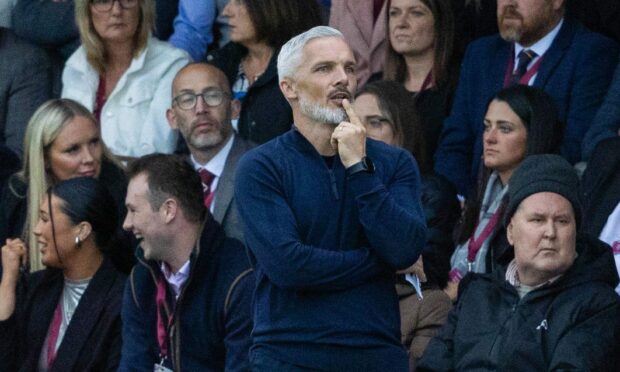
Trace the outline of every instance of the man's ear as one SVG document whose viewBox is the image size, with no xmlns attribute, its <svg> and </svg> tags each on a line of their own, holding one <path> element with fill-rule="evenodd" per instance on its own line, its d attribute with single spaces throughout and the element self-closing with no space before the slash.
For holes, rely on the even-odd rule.
<svg viewBox="0 0 620 372">
<path fill-rule="evenodd" d="M 290 79 L 286 78 L 279 82 L 279 86 L 285 98 L 290 101 L 298 98 L 295 87 L 295 83 Z"/>
<path fill-rule="evenodd" d="M 163 202 L 161 207 L 160 208 L 160 213 L 162 213 L 165 223 L 168 223 L 172 221 L 176 216 L 178 212 L 178 205 L 176 200 L 172 198 L 168 198 Z"/>
<path fill-rule="evenodd" d="M 166 111 L 166 117 L 169 124 L 172 129 L 178 129 L 178 126 L 176 122 L 176 116 L 174 112 L 175 111 L 170 108 L 169 107 Z"/>
<path fill-rule="evenodd" d="M 513 237 L 513 233 L 512 231 L 513 227 L 512 220 L 507 227 L 506 229 L 507 239 L 510 245 L 513 246 L 514 241 Z"/>
<path fill-rule="evenodd" d="M 239 119 L 241 108 L 241 102 L 237 99 L 232 99 L 230 103 L 231 107 L 231 119 L 235 120 Z"/>
</svg>

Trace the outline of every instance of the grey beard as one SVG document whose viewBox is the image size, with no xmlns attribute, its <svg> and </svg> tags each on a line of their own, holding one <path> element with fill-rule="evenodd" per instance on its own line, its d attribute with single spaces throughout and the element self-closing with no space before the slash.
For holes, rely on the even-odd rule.
<svg viewBox="0 0 620 372">
<path fill-rule="evenodd" d="M 336 125 L 343 121 L 346 121 L 348 118 L 344 109 L 343 108 L 331 109 L 325 106 L 309 101 L 302 97 L 301 96 L 299 100 L 300 108 L 301 112 L 308 117 L 314 121 L 321 123 Z"/>
</svg>

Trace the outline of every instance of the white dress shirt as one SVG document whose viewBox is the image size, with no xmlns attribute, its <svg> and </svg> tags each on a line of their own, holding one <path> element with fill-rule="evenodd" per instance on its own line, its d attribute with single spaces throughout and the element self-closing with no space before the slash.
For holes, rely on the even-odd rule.
<svg viewBox="0 0 620 372">
<path fill-rule="evenodd" d="M 529 68 L 535 64 L 547 51 L 551 46 L 554 40 L 558 34 L 565 19 L 561 19 L 559 23 L 546 35 L 528 48 L 525 47 L 518 43 L 515 43 L 514 64 L 513 74 L 516 70 L 518 65 L 518 56 L 522 50 L 527 49 L 534 51 L 537 55 L 530 63 L 528 67 Z M 530 79 L 527 83 L 531 86 L 534 82 L 536 78 L 537 74 L 536 72 Z"/>
</svg>

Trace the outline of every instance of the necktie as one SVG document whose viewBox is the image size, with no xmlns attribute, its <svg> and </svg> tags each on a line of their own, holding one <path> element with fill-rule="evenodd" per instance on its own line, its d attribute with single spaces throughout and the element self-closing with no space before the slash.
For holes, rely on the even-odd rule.
<svg viewBox="0 0 620 372">
<path fill-rule="evenodd" d="M 533 50 L 525 49 L 520 52 L 518 56 L 518 60 L 517 69 L 513 73 L 511 81 L 511 85 L 515 85 L 519 84 L 520 79 L 524 76 L 527 71 L 528 66 L 533 59 L 537 57 L 537 55 Z"/>
<path fill-rule="evenodd" d="M 203 190 L 204 206 L 209 209 L 214 197 L 214 192 L 211 187 L 212 183 L 216 176 L 204 168 L 200 168 L 198 172 L 202 182 Z"/>
</svg>

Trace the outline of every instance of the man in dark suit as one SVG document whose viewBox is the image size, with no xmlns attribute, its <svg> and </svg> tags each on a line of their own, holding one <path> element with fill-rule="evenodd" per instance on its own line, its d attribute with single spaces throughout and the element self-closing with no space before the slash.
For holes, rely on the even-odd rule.
<svg viewBox="0 0 620 372">
<path fill-rule="evenodd" d="M 503 87 L 514 84 L 526 84 L 542 88 L 554 98 L 562 121 L 565 125 L 561 154 L 573 164 L 580 160 L 582 140 L 592 120 L 606 93 L 618 56 L 618 45 L 611 40 L 590 31 L 565 15 L 565 0 L 498 0 L 497 13 L 500 34 L 476 40 L 467 49 L 461 71 L 460 79 L 451 114 L 446 120 L 436 156 L 435 169 L 454 183 L 462 195 L 466 195 L 478 173 L 482 151 L 483 118 L 490 98 Z"/>
<path fill-rule="evenodd" d="M 0 28 L 0 144 L 4 145 L 18 156 L 22 157 L 24 136 L 28 121 L 33 113 L 42 103 L 51 98 L 51 66 L 47 56 L 44 51 L 18 38 L 10 29 Z"/>
<path fill-rule="evenodd" d="M 236 165 L 241 156 L 253 146 L 250 142 L 246 141 L 235 135 L 231 119 L 238 116 L 241 103 L 231 98 L 230 86 L 224 73 L 215 66 L 202 63 L 195 63 L 187 66 L 178 72 L 173 83 L 172 93 L 173 97 L 171 107 L 167 112 L 167 118 L 172 128 L 179 129 L 190 152 L 190 161 L 202 177 L 205 206 L 210 209 L 215 219 L 222 224 L 227 236 L 243 241 L 243 228 L 236 207 L 233 193 Z"/>
</svg>

